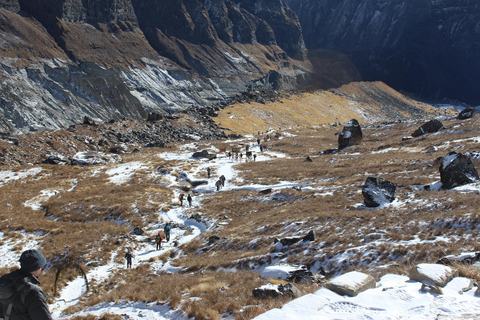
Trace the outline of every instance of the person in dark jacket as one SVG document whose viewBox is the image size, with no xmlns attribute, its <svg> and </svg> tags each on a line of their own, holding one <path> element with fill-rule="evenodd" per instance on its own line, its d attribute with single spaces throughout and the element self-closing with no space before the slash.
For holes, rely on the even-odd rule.
<svg viewBox="0 0 480 320">
<path fill-rule="evenodd" d="M 38 250 L 33 249 L 24 251 L 21 255 L 19 260 L 21 268 L 5 275 L 0 278 L 0 296 L 3 298 L 10 297 L 11 301 L 0 300 L 0 318 L 12 320 L 50 320 L 52 319 L 43 290 L 39 286 L 40 283 L 38 277 L 43 271 L 47 261 L 44 255 Z"/>
<path fill-rule="evenodd" d="M 127 254 L 126 252 L 125 256 L 127 267 L 127 269 L 132 267 L 132 260 L 134 256 L 133 255 L 130 250 L 127 250 Z"/>
<path fill-rule="evenodd" d="M 192 205 L 192 198 L 190 194 L 188 194 L 187 198 L 188 204 L 189 202 L 189 207 L 193 206 Z"/>
</svg>

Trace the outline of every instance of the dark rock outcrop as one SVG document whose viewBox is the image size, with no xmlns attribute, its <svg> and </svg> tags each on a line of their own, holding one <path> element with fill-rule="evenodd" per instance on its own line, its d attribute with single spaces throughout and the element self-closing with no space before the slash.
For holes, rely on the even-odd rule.
<svg viewBox="0 0 480 320">
<path fill-rule="evenodd" d="M 301 295 L 299 290 L 293 284 L 289 283 L 285 285 L 275 285 L 271 284 L 260 287 L 253 290 L 253 297 L 257 299 L 276 298 L 282 297 L 284 296 L 288 297 L 293 298 L 299 297 Z"/>
<path fill-rule="evenodd" d="M 388 181 L 381 178 L 372 177 L 368 177 L 362 190 L 362 194 L 364 198 L 364 202 L 366 206 L 371 207 L 377 207 L 383 204 L 389 203 L 395 200 L 395 196 L 396 188 L 396 184 Z"/>
<path fill-rule="evenodd" d="M 457 119 L 459 120 L 463 120 L 471 118 L 475 115 L 475 109 L 473 108 L 465 108 L 458 114 Z"/>
<path fill-rule="evenodd" d="M 453 151 L 447 154 L 443 159 L 439 169 L 441 178 L 442 186 L 445 189 L 450 189 L 459 186 L 471 183 L 479 180 L 479 176 L 477 171 L 470 157 L 466 155 L 461 153 L 457 153 Z"/>
<path fill-rule="evenodd" d="M 418 137 L 425 134 L 437 132 L 443 128 L 443 125 L 439 120 L 435 119 L 429 121 L 421 126 L 415 131 L 411 134 L 413 138 L 414 137 Z"/>
<path fill-rule="evenodd" d="M 360 124 L 357 119 L 352 119 L 345 125 L 342 131 L 339 135 L 338 142 L 338 149 L 340 150 L 353 145 L 357 145 L 361 143 L 363 136 Z"/>
<path fill-rule="evenodd" d="M 193 153 L 192 156 L 194 158 L 205 158 L 211 160 L 216 158 L 216 155 L 214 154 L 209 153 L 207 150 L 201 150 L 203 151 L 198 151 Z"/>
</svg>

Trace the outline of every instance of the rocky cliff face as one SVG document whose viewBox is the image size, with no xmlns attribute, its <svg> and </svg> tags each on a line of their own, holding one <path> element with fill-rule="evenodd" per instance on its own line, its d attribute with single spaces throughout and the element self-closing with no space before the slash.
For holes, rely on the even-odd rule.
<svg viewBox="0 0 480 320">
<path fill-rule="evenodd" d="M 118 0 L 107 1 L 90 0 L 0 0 L 0 108 L 4 111 L 0 115 L 0 131 L 23 131 L 67 127 L 82 120 L 84 114 L 100 120 L 128 118 L 143 119 L 151 112 L 163 114 L 180 111 L 189 106 L 221 103 L 228 97 L 245 90 L 250 83 L 274 72 L 290 80 L 277 82 L 282 90 L 297 87 L 312 69 L 308 61 L 299 23 L 294 13 L 280 0 L 264 0 L 260 3 L 244 0 L 234 3 L 229 0 Z"/>
<path fill-rule="evenodd" d="M 321 0 L 284 0 L 298 15 L 302 26 L 305 42 L 309 50 L 322 48 L 339 51 L 348 55 L 358 67 L 364 80 L 381 80 L 396 88 L 431 97 L 448 97 L 475 104 L 480 104 L 480 91 L 476 90 L 480 82 L 480 2 L 472 0 Z"/>
</svg>

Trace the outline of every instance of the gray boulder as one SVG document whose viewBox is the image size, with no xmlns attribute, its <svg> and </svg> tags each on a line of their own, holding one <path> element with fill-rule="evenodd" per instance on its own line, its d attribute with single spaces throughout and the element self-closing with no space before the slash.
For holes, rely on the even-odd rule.
<svg viewBox="0 0 480 320">
<path fill-rule="evenodd" d="M 362 140 L 363 136 L 361 128 L 359 122 L 355 119 L 351 119 L 345 126 L 342 131 L 339 135 L 338 142 L 338 149 L 340 150 L 347 147 L 360 144 Z"/>
<path fill-rule="evenodd" d="M 424 124 L 415 131 L 412 133 L 412 137 L 418 137 L 425 134 L 430 133 L 438 132 L 439 131 L 443 128 L 443 124 L 438 120 L 434 119 Z"/>
<path fill-rule="evenodd" d="M 144 234 L 144 230 L 140 227 L 136 226 L 133 230 L 133 233 L 136 235 L 142 235 Z"/>
<path fill-rule="evenodd" d="M 417 281 L 431 285 L 442 287 L 442 288 L 457 275 L 457 271 L 454 269 L 448 266 L 437 264 L 433 264 L 423 263 L 417 265 L 411 269 L 409 276 L 411 280 Z"/>
<path fill-rule="evenodd" d="M 383 204 L 393 202 L 395 198 L 396 184 L 388 181 L 381 178 L 372 177 L 368 177 L 362 190 L 362 194 L 364 198 L 364 202 L 366 206 L 371 207 L 377 207 Z"/>
<path fill-rule="evenodd" d="M 479 177 L 478 173 L 470 157 L 461 153 L 457 153 L 453 151 L 449 153 L 444 157 L 439 169 L 441 178 L 442 186 L 444 189 L 448 189 L 478 181 Z"/>
<path fill-rule="evenodd" d="M 326 284 L 326 288 L 337 293 L 341 295 L 347 295 L 352 297 L 357 295 L 361 292 L 376 287 L 376 282 L 374 278 L 370 275 L 365 274 L 357 271 L 353 271 L 335 278 Z"/>
<path fill-rule="evenodd" d="M 197 158 L 206 158 L 210 160 L 217 158 L 215 154 L 210 154 L 207 150 L 203 150 L 201 151 L 193 152 L 192 157 Z"/>
</svg>

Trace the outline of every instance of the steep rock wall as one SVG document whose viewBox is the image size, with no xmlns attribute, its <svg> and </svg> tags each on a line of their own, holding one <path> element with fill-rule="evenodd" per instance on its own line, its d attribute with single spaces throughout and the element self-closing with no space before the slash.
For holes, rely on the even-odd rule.
<svg viewBox="0 0 480 320">
<path fill-rule="evenodd" d="M 203 1 L 197 0 L 114 0 L 110 1 L 88 0 L 0 0 L 0 33 L 4 40 L 0 44 L 0 108 L 4 111 L 0 115 L 0 131 L 25 131 L 46 128 L 61 128 L 80 121 L 85 114 L 99 120 L 120 119 L 124 117 L 145 118 L 149 112 L 168 113 L 180 111 L 190 106 L 225 102 L 226 98 L 245 90 L 251 81 L 262 78 L 272 70 L 291 80 L 277 83 L 291 90 L 307 80 L 311 67 L 305 56 L 305 48 L 296 15 L 277 0 L 265 0 L 265 7 L 270 9 L 269 2 L 275 3 L 281 12 L 273 19 L 271 15 L 258 16 L 228 0 Z M 295 35 L 288 40 L 284 30 L 291 30 Z M 281 24 L 286 24 L 285 29 L 278 29 Z M 277 24 L 274 29 L 269 22 Z"/>
<path fill-rule="evenodd" d="M 287 4 L 298 14 L 301 23 L 307 49 L 326 49 L 339 51 L 348 55 L 358 67 L 364 80 L 382 80 L 398 90 L 405 90 L 433 98 L 448 97 L 475 104 L 480 104 L 480 92 L 476 89 L 480 83 L 480 2 L 472 0 L 361 0 L 286 0 Z"/>
</svg>

